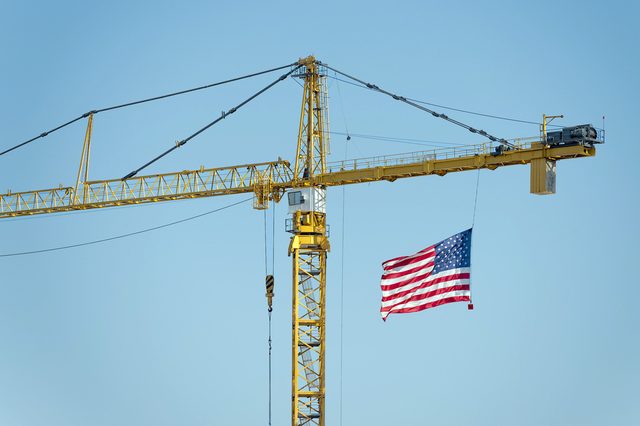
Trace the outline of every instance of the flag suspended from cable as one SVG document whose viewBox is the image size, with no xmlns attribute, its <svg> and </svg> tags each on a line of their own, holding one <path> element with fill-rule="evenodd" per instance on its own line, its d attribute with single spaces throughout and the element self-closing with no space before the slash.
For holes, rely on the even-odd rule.
<svg viewBox="0 0 640 426">
<path fill-rule="evenodd" d="M 381 307 L 382 320 L 386 320 L 391 313 L 405 313 L 416 312 L 441 305 L 454 302 L 469 302 L 468 309 L 472 310 L 470 286 L 470 254 L 472 229 L 468 229 L 420 251 L 413 255 L 394 258 L 382 263 L 384 270 L 381 279 L 382 300 Z"/>
</svg>

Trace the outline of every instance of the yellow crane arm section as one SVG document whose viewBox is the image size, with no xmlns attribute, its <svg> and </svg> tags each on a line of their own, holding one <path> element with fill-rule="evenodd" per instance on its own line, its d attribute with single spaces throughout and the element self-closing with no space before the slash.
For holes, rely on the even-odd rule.
<svg viewBox="0 0 640 426">
<path fill-rule="evenodd" d="M 99 180 L 86 182 L 79 187 L 77 193 L 73 187 L 66 187 L 15 193 L 0 194 L 0 218 L 119 206 L 155 202 L 254 192 L 257 186 L 265 181 L 288 182 L 293 178 L 288 162 L 280 160 L 273 162 L 257 163 L 229 167 L 193 170 L 171 173 L 142 176 L 127 179 Z"/>
<path fill-rule="evenodd" d="M 517 149 L 497 153 L 487 144 L 418 152 L 329 163 L 324 174 L 315 175 L 310 179 L 296 179 L 288 161 L 283 160 L 219 168 L 203 169 L 136 177 L 128 179 L 99 180 L 86 182 L 79 187 L 77 192 L 72 186 L 24 192 L 0 194 L 0 218 L 119 206 L 126 205 L 254 192 L 261 201 L 254 206 L 263 209 L 269 198 L 279 200 L 283 191 L 295 187 L 314 185 L 334 186 L 383 180 L 392 181 L 401 178 L 434 174 L 438 175 L 481 168 L 493 169 L 507 165 L 532 164 L 532 192 L 542 193 L 534 190 L 534 164 L 571 158 L 595 156 L 596 148 L 579 145 L 550 147 L 535 143 L 517 145 Z"/>
<path fill-rule="evenodd" d="M 442 176 L 448 173 L 485 168 L 493 170 L 499 167 L 511 165 L 535 164 L 542 166 L 548 161 L 552 162 L 563 159 L 595 156 L 596 148 L 578 145 L 555 147 L 548 147 L 538 142 L 533 143 L 516 145 L 516 149 L 497 153 L 488 144 L 465 146 L 459 148 L 441 149 L 386 156 L 336 162 L 327 164 L 328 173 L 314 177 L 313 183 L 319 185 L 332 186 L 385 180 L 392 181 L 401 178 L 428 175 L 438 175 Z M 532 178 L 537 171 L 532 166 Z M 532 185 L 532 193 L 539 193 L 534 190 Z"/>
</svg>

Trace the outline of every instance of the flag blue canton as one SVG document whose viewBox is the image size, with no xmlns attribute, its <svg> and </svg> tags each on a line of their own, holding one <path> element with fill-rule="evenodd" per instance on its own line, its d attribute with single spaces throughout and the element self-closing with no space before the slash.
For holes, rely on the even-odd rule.
<svg viewBox="0 0 640 426">
<path fill-rule="evenodd" d="M 472 229 L 468 229 L 436 244 L 435 249 L 436 255 L 434 265 L 433 274 L 452 269 L 470 267 L 470 259 L 471 237 Z"/>
</svg>

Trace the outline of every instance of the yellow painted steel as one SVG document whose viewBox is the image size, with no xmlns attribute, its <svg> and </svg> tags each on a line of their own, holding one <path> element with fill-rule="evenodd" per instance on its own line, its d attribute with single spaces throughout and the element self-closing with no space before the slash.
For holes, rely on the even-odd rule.
<svg viewBox="0 0 640 426">
<path fill-rule="evenodd" d="M 287 161 L 280 160 L 273 162 L 249 164 L 229 167 L 194 170 L 136 177 L 124 180 L 119 179 L 90 181 L 84 184 L 82 193 L 74 204 L 77 192 L 72 186 L 32 191 L 0 194 L 0 218 L 119 206 L 135 204 L 245 193 L 256 193 L 256 208 L 267 208 L 269 200 L 279 201 L 284 191 L 295 187 L 316 185 L 329 186 L 343 185 L 430 175 L 438 175 L 485 168 L 493 170 L 503 166 L 528 164 L 537 159 L 558 160 L 596 156 L 596 148 L 577 145 L 550 148 L 535 142 L 517 145 L 518 149 L 495 154 L 487 144 L 448 149 L 413 152 L 405 154 L 347 160 L 328 164 L 326 173 L 303 179 L 294 179 L 294 173 Z"/>
<path fill-rule="evenodd" d="M 560 160 L 564 159 L 594 156 L 596 152 L 595 148 L 580 146 L 566 146 L 549 148 L 537 143 L 516 145 L 518 149 L 497 154 L 487 145 L 468 146 L 464 148 L 415 152 L 404 154 L 367 158 L 329 163 L 329 172 L 311 179 L 311 184 L 327 186 L 331 186 L 370 182 L 384 180 L 393 182 L 397 179 L 429 175 L 436 175 L 443 176 L 449 173 L 480 169 L 488 169 L 492 170 L 503 166 L 528 164 L 537 159 Z"/>
<path fill-rule="evenodd" d="M 87 188 L 85 184 L 88 180 L 88 176 L 90 157 L 90 149 L 93 119 L 93 112 L 88 117 L 88 122 L 84 140 L 80 163 L 77 176 L 76 184 L 74 190 L 73 204 L 76 204 L 80 201 L 78 197 L 78 190 L 81 183 L 83 184 L 83 200 L 87 198 Z"/>
<path fill-rule="evenodd" d="M 142 176 L 126 179 L 100 180 L 85 182 L 81 194 L 72 187 L 63 187 L 34 191 L 0 194 L 0 218 L 119 206 L 126 205 L 245 193 L 252 193 L 264 184 L 266 178 L 271 182 L 292 182 L 292 176 L 288 161 L 279 160 L 274 162 L 248 164 L 228 167 L 193 170 L 171 173 Z M 271 197 L 279 200 L 280 193 Z"/>
<path fill-rule="evenodd" d="M 292 389 L 291 426 L 308 425 L 325 426 L 325 317 L 326 295 L 326 260 L 329 244 L 327 234 L 325 213 L 316 211 L 297 211 L 293 214 L 289 254 L 292 258 L 293 283 L 292 288 Z M 293 185 L 298 185 L 302 182 L 308 183 L 317 176 L 326 173 L 326 162 L 325 137 L 328 133 L 328 118 L 326 85 L 316 60 L 312 55 L 301 60 L 299 64 L 304 65 L 304 88 L 295 165 L 293 173 L 294 179 Z"/>
<path fill-rule="evenodd" d="M 296 159 L 294 167 L 294 177 L 299 181 L 325 172 L 325 149 L 328 121 L 328 115 L 326 89 L 323 82 L 324 78 L 321 74 L 315 57 L 311 56 L 300 60 L 299 64 L 304 66 L 303 73 L 305 79 L 298 137 Z"/>
<path fill-rule="evenodd" d="M 292 308 L 292 426 L 305 425 L 316 425 L 323 426 L 325 422 L 325 353 L 326 260 L 327 254 L 330 248 L 327 233 L 325 213 L 297 211 L 293 217 L 293 235 L 290 242 L 289 254 L 292 258 L 292 277 L 293 283 Z"/>
</svg>

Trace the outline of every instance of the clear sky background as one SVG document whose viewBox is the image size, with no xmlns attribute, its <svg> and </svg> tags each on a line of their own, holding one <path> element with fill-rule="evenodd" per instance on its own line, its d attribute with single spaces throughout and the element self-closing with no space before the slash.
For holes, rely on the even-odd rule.
<svg viewBox="0 0 640 426">
<path fill-rule="evenodd" d="M 557 195 L 541 197 L 529 194 L 529 167 L 521 166 L 481 172 L 472 254 L 475 311 L 460 303 L 381 321 L 379 279 L 382 260 L 416 251 L 471 226 L 476 172 L 346 187 L 329 189 L 328 208 L 332 245 L 328 266 L 327 425 L 347 425 L 640 425 L 640 374 L 638 248 L 639 170 L 636 155 L 640 93 L 637 2 L 534 2 L 278 2 L 48 2 L 6 1 L 0 2 L 0 148 L 6 148 L 91 109 L 200 85 L 292 62 L 311 53 L 331 65 L 406 96 L 453 107 L 535 121 L 545 114 L 566 114 L 560 124 L 601 123 L 606 114 L 607 142 L 594 158 L 558 162 Z M 0 426 L 257 425 L 267 423 L 267 317 L 264 296 L 263 215 L 247 203 L 188 223 L 110 243 L 34 256 L 0 258 Z M 168 100 L 95 116 L 91 178 L 121 177 L 273 80 L 270 75 Z M 290 78 L 150 169 L 151 173 L 294 158 L 301 92 Z M 0 221 L 0 254 L 84 242 L 158 225 L 240 201 L 245 195 L 83 213 Z M 331 80 L 331 127 L 335 131 L 457 143 L 479 143 L 483 139 L 383 96 Z M 46 188 L 74 182 L 85 126 L 79 123 L 0 158 L 0 191 Z M 290 422 L 290 260 L 286 254 L 289 236 L 284 231 L 285 205 L 276 206 L 273 425 Z M 333 135 L 331 160 L 413 151 L 431 147 L 363 139 Z M 537 126 L 450 112 L 450 116 L 503 137 L 535 136 Z M 340 351 L 341 260 L 344 264 L 343 347 Z M 343 361 L 341 404 L 340 367 Z"/>
</svg>

